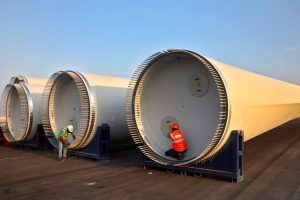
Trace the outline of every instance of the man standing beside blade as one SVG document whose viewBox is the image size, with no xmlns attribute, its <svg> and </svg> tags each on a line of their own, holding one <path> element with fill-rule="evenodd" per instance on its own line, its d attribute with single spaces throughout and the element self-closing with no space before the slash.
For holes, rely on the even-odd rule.
<svg viewBox="0 0 300 200">
<path fill-rule="evenodd" d="M 67 127 L 61 129 L 58 134 L 58 141 L 59 147 L 58 151 L 59 159 L 62 160 L 66 158 L 67 153 L 67 149 L 70 144 L 76 139 L 75 135 L 73 134 L 74 128 L 72 125 L 68 125 Z"/>
</svg>

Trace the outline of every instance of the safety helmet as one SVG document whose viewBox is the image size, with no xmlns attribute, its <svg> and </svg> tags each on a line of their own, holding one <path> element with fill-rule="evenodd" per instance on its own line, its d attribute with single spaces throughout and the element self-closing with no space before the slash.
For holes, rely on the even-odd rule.
<svg viewBox="0 0 300 200">
<path fill-rule="evenodd" d="M 71 133 L 74 131 L 74 127 L 72 125 L 68 125 L 67 128 Z"/>
<path fill-rule="evenodd" d="M 179 129 L 179 124 L 177 123 L 173 123 L 171 126 L 172 129 Z"/>
</svg>

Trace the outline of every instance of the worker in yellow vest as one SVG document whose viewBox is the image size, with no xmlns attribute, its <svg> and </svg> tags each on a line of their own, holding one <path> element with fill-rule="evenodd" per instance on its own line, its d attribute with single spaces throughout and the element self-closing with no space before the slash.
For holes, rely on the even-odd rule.
<svg viewBox="0 0 300 200">
<path fill-rule="evenodd" d="M 67 127 L 61 129 L 58 134 L 58 139 L 59 149 L 58 156 L 59 154 L 59 159 L 63 159 L 66 158 L 67 153 L 67 149 L 70 144 L 76 139 L 75 135 L 73 134 L 74 128 L 72 125 L 68 125 Z M 70 137 L 71 136 L 73 137 Z"/>
</svg>

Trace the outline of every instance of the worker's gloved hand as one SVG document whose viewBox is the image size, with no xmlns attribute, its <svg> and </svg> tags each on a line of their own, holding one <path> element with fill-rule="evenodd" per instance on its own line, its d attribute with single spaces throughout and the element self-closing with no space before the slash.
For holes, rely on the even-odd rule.
<svg viewBox="0 0 300 200">
<path fill-rule="evenodd" d="M 76 138 L 74 134 L 72 134 L 73 140 L 77 139 Z"/>
</svg>

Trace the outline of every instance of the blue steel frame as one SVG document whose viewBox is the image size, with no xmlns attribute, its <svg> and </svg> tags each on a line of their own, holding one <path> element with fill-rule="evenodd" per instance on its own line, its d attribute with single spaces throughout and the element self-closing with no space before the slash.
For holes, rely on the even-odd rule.
<svg viewBox="0 0 300 200">
<path fill-rule="evenodd" d="M 110 151 L 111 147 L 110 142 L 110 126 L 107 124 L 102 124 L 101 126 L 97 127 L 97 131 L 96 134 L 90 143 L 85 147 L 80 149 L 72 150 L 68 150 L 68 154 L 71 155 L 80 156 L 94 159 L 98 161 L 103 160 L 110 160 Z"/>
<path fill-rule="evenodd" d="M 238 183 L 243 181 L 244 175 L 244 136 L 243 131 L 232 131 L 230 137 L 228 141 L 220 152 L 212 158 L 205 161 L 201 163 L 194 164 L 186 166 L 181 166 L 161 165 L 151 160 L 144 156 L 142 156 L 141 167 L 145 169 L 148 168 L 153 168 L 161 170 L 175 173 L 179 173 L 184 175 L 203 176 L 220 178 L 224 179 L 229 180 L 233 183 Z"/>
<path fill-rule="evenodd" d="M 29 141 L 18 142 L 14 142 L 12 145 L 13 147 L 26 148 L 41 150 L 46 150 L 46 147 L 48 147 L 49 143 L 47 143 L 48 141 L 46 139 L 43 129 L 42 125 L 38 125 L 36 133 L 34 137 Z"/>
<path fill-rule="evenodd" d="M 98 160 L 110 160 L 110 126 L 107 124 L 102 124 L 101 126 L 97 127 L 97 131 L 94 138 L 92 140 L 86 147 L 80 149 L 72 150 L 68 150 L 68 154 Z M 45 135 L 42 125 L 38 125 L 37 131 L 35 135 L 32 139 L 32 140 L 24 142 L 17 142 L 13 143 L 13 147 L 27 148 L 34 149 L 42 150 L 50 152 L 57 152 L 57 151 L 50 143 Z"/>
<path fill-rule="evenodd" d="M 3 144 L 4 140 L 4 139 L 3 136 L 4 138 L 3 133 L 1 127 L 0 128 L 0 144 Z"/>
</svg>

